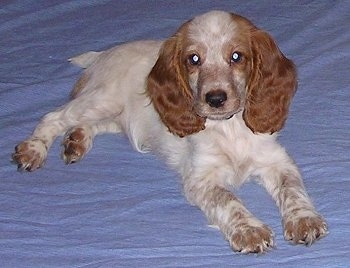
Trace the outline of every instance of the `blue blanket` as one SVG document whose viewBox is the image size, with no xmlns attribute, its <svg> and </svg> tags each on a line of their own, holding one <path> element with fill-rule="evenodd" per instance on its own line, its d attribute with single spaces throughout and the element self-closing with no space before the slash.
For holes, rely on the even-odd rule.
<svg viewBox="0 0 350 268">
<path fill-rule="evenodd" d="M 349 267 L 350 263 L 350 68 L 350 1 L 278 1 L 220 1 L 78 0 L 5 0 L 0 2 L 0 231 L 0 267 Z M 275 230 L 277 248 L 261 256 L 234 254 L 219 231 L 209 226 L 203 214 L 196 208 L 189 205 L 183 196 L 178 176 L 152 154 L 141 155 L 133 150 L 124 135 L 103 135 L 97 137 L 93 149 L 82 162 L 67 167 L 59 157 L 61 140 L 57 140 L 50 151 L 45 167 L 33 173 L 19 173 L 10 161 L 14 146 L 29 135 L 42 116 L 68 101 L 70 91 L 81 71 L 67 62 L 68 58 L 89 50 L 101 50 L 124 42 L 141 39 L 159 39 L 169 37 L 185 20 L 212 9 L 219 9 L 236 12 L 247 17 L 274 36 L 283 52 L 297 64 L 299 75 L 299 88 L 293 102 L 287 123 L 280 135 L 280 140 L 299 166 L 305 179 L 305 185 L 318 210 L 325 216 L 330 228 L 330 234 L 311 247 L 293 246 L 284 241 L 278 209 L 263 188 L 253 183 L 245 185 L 237 192 L 252 212 Z"/>
</svg>

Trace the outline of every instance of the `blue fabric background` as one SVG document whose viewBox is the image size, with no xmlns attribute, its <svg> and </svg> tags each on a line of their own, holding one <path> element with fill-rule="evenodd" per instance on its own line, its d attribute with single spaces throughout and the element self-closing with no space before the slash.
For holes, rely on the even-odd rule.
<svg viewBox="0 0 350 268">
<path fill-rule="evenodd" d="M 0 5 L 0 235 L 0 267 L 347 267 L 350 262 L 350 165 L 350 75 L 349 71 L 350 53 L 350 1 L 278 1 L 171 1 L 127 0 L 123 1 L 93 0 L 21 0 L 13 1 L 1 0 Z M 294 99 L 287 125 L 281 133 L 280 139 L 301 169 L 308 191 L 316 206 L 329 222 L 330 234 L 311 247 L 293 246 L 284 241 L 278 209 L 264 190 L 252 182 L 244 186 L 237 192 L 252 212 L 275 229 L 277 248 L 269 253 L 259 256 L 234 254 L 218 230 L 210 228 L 202 212 L 188 204 L 182 194 L 178 177 L 152 154 L 142 155 L 132 150 L 124 136 L 106 135 L 97 137 L 93 149 L 83 161 L 66 167 L 60 157 L 60 139 L 55 142 L 49 154 L 45 168 L 33 173 L 19 173 L 10 161 L 14 146 L 29 135 L 42 116 L 68 101 L 68 95 L 81 70 L 67 63 L 68 58 L 89 50 L 101 50 L 130 40 L 167 38 L 186 20 L 212 9 L 219 9 L 236 12 L 249 18 L 257 25 L 273 35 L 284 53 L 295 61 L 299 74 L 299 89 Z"/>
</svg>

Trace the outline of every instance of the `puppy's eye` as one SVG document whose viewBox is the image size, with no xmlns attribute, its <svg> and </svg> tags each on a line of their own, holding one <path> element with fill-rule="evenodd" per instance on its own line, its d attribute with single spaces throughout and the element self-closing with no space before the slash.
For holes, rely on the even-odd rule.
<svg viewBox="0 0 350 268">
<path fill-rule="evenodd" d="M 193 65 L 200 65 L 200 59 L 199 55 L 195 54 L 191 54 L 193 55 L 190 55 L 188 59 L 190 64 Z"/>
<path fill-rule="evenodd" d="M 239 52 L 233 52 L 233 53 L 231 57 L 231 62 L 236 63 L 240 62 L 242 59 L 242 54 Z"/>
</svg>

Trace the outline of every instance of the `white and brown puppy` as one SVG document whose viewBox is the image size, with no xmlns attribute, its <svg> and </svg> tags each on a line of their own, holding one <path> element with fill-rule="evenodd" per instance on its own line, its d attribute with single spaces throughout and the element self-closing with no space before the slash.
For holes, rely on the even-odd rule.
<svg viewBox="0 0 350 268">
<path fill-rule="evenodd" d="M 220 11 L 213 11 L 194 18 L 182 25 L 175 35 L 164 41 L 141 41 L 118 46 L 103 52 L 88 52 L 71 60 L 86 69 L 74 88 L 71 101 L 56 111 L 46 115 L 38 125 L 31 136 L 16 147 L 13 158 L 20 169 L 32 171 L 44 165 L 48 150 L 57 136 L 64 135 L 63 156 L 66 163 L 72 163 L 81 159 L 90 149 L 95 135 L 108 132 L 116 133 L 123 132 L 128 136 L 133 147 L 140 152 L 153 151 L 157 153 L 181 175 L 185 194 L 188 200 L 200 208 L 212 224 L 218 226 L 233 249 L 244 253 L 265 251 L 274 246 L 273 231 L 248 211 L 243 204 L 229 189 L 240 185 L 253 176 L 266 188 L 278 205 L 282 218 L 285 240 L 308 245 L 327 234 L 327 226 L 323 218 L 317 213 L 304 188 L 301 176 L 294 162 L 276 140 L 277 132 L 284 126 L 290 103 L 297 86 L 295 65 L 283 55 L 270 35 L 254 26 L 250 21 L 238 15 Z"/>
</svg>

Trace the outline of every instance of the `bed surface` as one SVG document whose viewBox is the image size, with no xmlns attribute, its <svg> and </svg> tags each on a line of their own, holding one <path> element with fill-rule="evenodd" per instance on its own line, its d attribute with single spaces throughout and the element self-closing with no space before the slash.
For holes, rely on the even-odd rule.
<svg viewBox="0 0 350 268">
<path fill-rule="evenodd" d="M 349 267 L 350 259 L 350 74 L 350 1 L 145 1 L 71 0 L 26 0 L 0 1 L 0 255 L 0 267 L 313 267 Z M 293 101 L 288 121 L 279 138 L 301 170 L 309 193 L 319 211 L 323 214 L 329 224 L 330 234 L 311 247 L 293 246 L 284 241 L 278 209 L 263 188 L 252 182 L 239 189 L 238 194 L 253 213 L 270 226 L 275 231 L 277 247 L 267 254 L 246 256 L 233 253 L 219 231 L 209 226 L 203 214 L 196 208 L 189 205 L 183 196 L 179 177 L 152 154 L 141 154 L 134 151 L 123 135 L 103 135 L 97 137 L 93 148 L 82 162 L 67 167 L 60 158 L 60 139 L 56 140 L 49 154 L 45 167 L 33 173 L 19 173 L 10 161 L 14 146 L 29 135 L 42 116 L 68 101 L 70 91 L 81 71 L 67 62 L 70 57 L 91 50 L 102 50 L 117 44 L 140 39 L 162 39 L 171 35 L 185 21 L 196 15 L 214 9 L 232 11 L 247 17 L 260 27 L 268 31 L 274 36 L 283 52 L 296 63 L 299 75 L 299 89 Z"/>
</svg>

